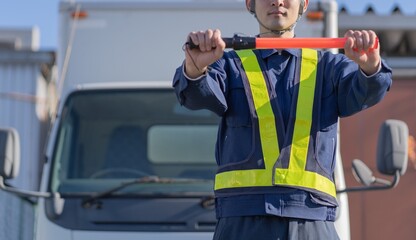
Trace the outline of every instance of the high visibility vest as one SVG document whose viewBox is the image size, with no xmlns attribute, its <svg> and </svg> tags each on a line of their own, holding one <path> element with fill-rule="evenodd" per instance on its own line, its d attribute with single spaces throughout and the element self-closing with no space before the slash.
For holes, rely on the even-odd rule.
<svg viewBox="0 0 416 240">
<path fill-rule="evenodd" d="M 287 131 L 293 133 L 290 146 L 286 148 L 284 156 L 280 156 L 279 143 L 278 135 L 276 129 L 275 116 L 271 105 L 266 82 L 256 56 L 252 50 L 245 50 L 237 51 L 236 53 L 240 59 L 247 78 L 243 77 L 249 83 L 244 86 L 250 88 L 251 96 L 247 97 L 248 101 L 253 101 L 255 110 L 255 115 L 252 121 L 257 121 L 258 129 L 260 137 L 261 148 L 264 164 L 264 168 L 260 169 L 235 169 L 217 173 L 215 179 L 215 191 L 230 189 L 281 186 L 297 188 L 326 195 L 332 198 L 336 198 L 336 191 L 334 181 L 314 171 L 306 170 L 307 161 L 314 158 L 310 152 L 311 129 L 313 120 L 313 116 L 318 55 L 316 50 L 308 49 L 302 49 L 302 54 L 299 75 L 300 73 L 299 88 L 297 95 L 297 103 L 294 109 L 296 118 L 293 122 L 289 123 Z M 316 160 L 309 164 L 319 164 Z"/>
</svg>

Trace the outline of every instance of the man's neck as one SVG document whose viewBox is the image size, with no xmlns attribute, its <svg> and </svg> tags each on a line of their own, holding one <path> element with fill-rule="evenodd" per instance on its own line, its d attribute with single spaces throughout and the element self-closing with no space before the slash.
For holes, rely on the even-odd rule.
<svg viewBox="0 0 416 240">
<path fill-rule="evenodd" d="M 293 38 L 294 36 L 294 31 L 286 32 L 280 35 L 269 31 L 268 30 L 264 30 L 263 32 L 262 30 L 258 36 L 262 38 Z"/>
</svg>

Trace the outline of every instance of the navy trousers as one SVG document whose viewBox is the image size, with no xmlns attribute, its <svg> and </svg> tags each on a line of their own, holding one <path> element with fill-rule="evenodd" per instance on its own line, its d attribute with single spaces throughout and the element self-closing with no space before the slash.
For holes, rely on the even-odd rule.
<svg viewBox="0 0 416 240">
<path fill-rule="evenodd" d="M 274 216 L 247 216 L 243 217 L 235 217 L 219 218 L 214 235 L 213 240 L 339 240 L 339 238 L 335 228 L 334 222 L 324 221 L 314 221 L 301 219 L 285 218 Z"/>
</svg>

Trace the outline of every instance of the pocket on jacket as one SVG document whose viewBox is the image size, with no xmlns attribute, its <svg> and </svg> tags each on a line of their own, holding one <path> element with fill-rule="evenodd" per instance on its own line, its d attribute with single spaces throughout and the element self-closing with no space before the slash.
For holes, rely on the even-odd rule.
<svg viewBox="0 0 416 240">
<path fill-rule="evenodd" d="M 334 170 L 335 162 L 335 155 L 337 136 L 337 124 L 334 124 L 329 127 L 317 132 L 315 149 L 316 157 L 318 164 L 321 168 L 327 175 L 329 177 L 331 177 Z"/>
</svg>

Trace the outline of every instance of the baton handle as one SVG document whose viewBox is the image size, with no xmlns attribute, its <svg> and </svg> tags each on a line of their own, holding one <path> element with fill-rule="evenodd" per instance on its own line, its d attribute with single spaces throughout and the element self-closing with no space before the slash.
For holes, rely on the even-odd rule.
<svg viewBox="0 0 416 240">
<path fill-rule="evenodd" d="M 222 38 L 226 45 L 226 48 L 230 48 L 235 50 L 246 49 L 252 49 L 256 48 L 256 39 L 258 38 L 252 37 L 242 37 L 235 35 L 234 37 L 230 38 Z M 194 49 L 199 47 L 200 46 L 195 44 L 189 39 L 190 40 L 186 43 L 189 45 L 190 49 Z"/>
</svg>

